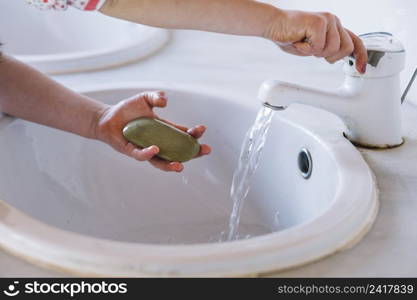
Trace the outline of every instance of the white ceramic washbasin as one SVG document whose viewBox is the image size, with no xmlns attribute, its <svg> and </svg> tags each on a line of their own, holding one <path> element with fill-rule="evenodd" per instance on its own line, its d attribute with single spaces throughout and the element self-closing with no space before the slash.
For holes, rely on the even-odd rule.
<svg viewBox="0 0 417 300">
<path fill-rule="evenodd" d="M 305 106 L 297 105 L 275 115 L 260 165 L 250 193 L 244 207 L 240 235 L 252 237 L 236 241 L 219 243 L 222 231 L 226 231 L 232 203 L 228 195 L 233 173 L 244 134 L 255 118 L 256 108 L 240 103 L 240 99 L 226 98 L 194 88 L 152 83 L 99 87 L 81 91 L 104 102 L 112 103 L 145 89 L 165 89 L 169 98 L 169 106 L 159 113 L 163 117 L 186 125 L 207 124 L 208 130 L 203 140 L 213 147 L 212 155 L 187 163 L 183 174 L 165 173 L 117 153 L 106 145 L 25 121 L 4 117 L 0 123 L 0 246 L 7 251 L 32 262 L 84 275 L 125 276 L 212 276 L 257 275 L 306 263 L 351 246 L 366 233 L 375 218 L 378 205 L 376 188 L 372 173 L 360 154 L 342 135 L 344 127 L 340 120 L 331 113 Z M 308 180 L 301 176 L 297 161 L 301 148 L 306 148 L 311 154 L 313 167 L 311 176 Z"/>
<path fill-rule="evenodd" d="M 149 27 L 123 21 L 108 17 L 95 12 L 85 12 L 71 8 L 64 12 L 48 11 L 41 11 L 28 5 L 22 0 L 13 1 L 0 1 L 0 41 L 4 44 L 3 51 L 27 63 L 40 70 L 51 74 L 86 71 L 117 66 L 132 62 L 148 56 L 162 47 L 168 41 L 168 32 L 163 29 Z"/>
</svg>

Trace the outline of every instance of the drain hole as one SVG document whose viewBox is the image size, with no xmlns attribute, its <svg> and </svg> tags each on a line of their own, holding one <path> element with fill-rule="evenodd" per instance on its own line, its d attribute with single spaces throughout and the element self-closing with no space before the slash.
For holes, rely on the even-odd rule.
<svg viewBox="0 0 417 300">
<path fill-rule="evenodd" d="M 302 176 L 306 179 L 307 179 L 311 176 L 312 170 L 312 160 L 310 152 L 305 148 L 302 148 L 298 156 L 298 166 Z"/>
<path fill-rule="evenodd" d="M 351 60 L 348 61 L 350 62 L 348 62 L 350 66 L 353 66 L 354 64 L 355 63 Z"/>
</svg>

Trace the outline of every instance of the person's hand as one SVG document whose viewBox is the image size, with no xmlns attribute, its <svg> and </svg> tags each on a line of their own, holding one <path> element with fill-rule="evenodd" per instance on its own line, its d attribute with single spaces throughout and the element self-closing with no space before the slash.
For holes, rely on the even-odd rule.
<svg viewBox="0 0 417 300">
<path fill-rule="evenodd" d="M 339 19 L 334 15 L 330 13 L 311 13 L 300 11 L 290 11 L 278 10 L 269 24 L 265 33 L 265 37 L 275 42 L 285 51 L 289 53 L 301 56 L 313 56 L 325 58 L 329 63 L 333 63 L 349 55 L 353 54 L 356 59 L 356 69 L 361 73 L 365 73 L 368 58 L 366 50 L 360 38 L 350 31 L 343 27 Z"/>
<path fill-rule="evenodd" d="M 124 100 L 113 106 L 106 106 L 99 114 L 97 118 L 97 123 L 95 127 L 96 138 L 108 144 L 116 150 L 133 158 L 139 161 L 148 161 L 157 168 L 166 171 L 182 172 L 184 166 L 179 162 L 170 162 L 156 157 L 159 151 L 158 147 L 154 145 L 144 149 L 139 148 L 126 140 L 122 133 L 124 126 L 129 122 L 140 117 L 144 117 L 157 118 L 186 132 L 196 138 L 200 138 L 203 134 L 206 128 L 202 124 L 189 129 L 183 126 L 177 125 L 165 120 L 160 119 L 153 111 L 153 107 L 165 107 L 167 104 L 167 99 L 163 91 L 145 92 L 128 99 Z M 211 150 L 208 145 L 201 145 L 199 154 L 196 157 L 209 154 Z"/>
</svg>

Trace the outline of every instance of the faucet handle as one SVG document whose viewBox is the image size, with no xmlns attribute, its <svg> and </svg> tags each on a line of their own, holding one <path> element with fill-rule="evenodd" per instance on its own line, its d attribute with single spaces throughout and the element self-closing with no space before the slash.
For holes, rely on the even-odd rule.
<svg viewBox="0 0 417 300">
<path fill-rule="evenodd" d="M 386 32 L 374 32 L 363 34 L 359 36 L 362 40 L 368 52 L 368 66 L 365 74 L 360 74 L 355 67 L 355 58 L 352 56 L 345 58 L 344 72 L 348 75 L 358 77 L 370 78 L 389 77 L 401 72 L 404 68 L 405 64 L 405 49 L 400 40 L 398 39 L 390 33 Z"/>
<path fill-rule="evenodd" d="M 406 87 L 406 88 L 401 97 L 401 103 L 403 103 L 404 102 L 407 95 L 409 91 L 409 90 L 411 87 L 417 76 L 417 68 L 416 68 L 409 82 Z"/>
</svg>

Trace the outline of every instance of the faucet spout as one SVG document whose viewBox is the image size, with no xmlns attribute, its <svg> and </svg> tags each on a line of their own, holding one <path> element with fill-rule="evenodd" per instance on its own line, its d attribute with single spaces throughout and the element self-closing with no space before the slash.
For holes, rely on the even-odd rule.
<svg viewBox="0 0 417 300">
<path fill-rule="evenodd" d="M 353 80 L 346 80 L 342 86 L 334 89 L 320 89 L 296 84 L 277 80 L 269 80 L 264 82 L 259 90 L 258 97 L 261 102 L 266 106 L 276 110 L 283 110 L 293 103 L 308 105 L 323 109 L 339 115 L 349 109 L 349 105 L 360 92 L 362 84 L 362 78 L 353 78 Z"/>
<path fill-rule="evenodd" d="M 368 147 L 386 148 L 400 145 L 403 141 L 401 134 L 399 76 L 380 78 L 376 80 L 363 78 L 359 76 L 345 76 L 345 80 L 340 87 L 332 89 L 320 89 L 277 80 L 269 80 L 264 82 L 259 90 L 258 97 L 262 104 L 276 110 L 282 110 L 294 103 L 309 105 L 326 110 L 339 116 L 349 130 L 343 134 L 355 144 Z"/>
</svg>

